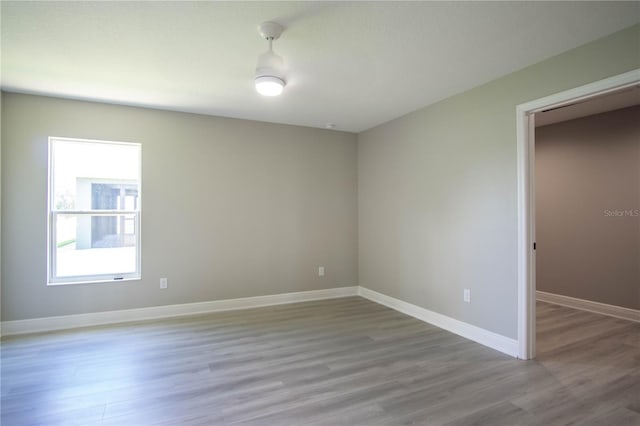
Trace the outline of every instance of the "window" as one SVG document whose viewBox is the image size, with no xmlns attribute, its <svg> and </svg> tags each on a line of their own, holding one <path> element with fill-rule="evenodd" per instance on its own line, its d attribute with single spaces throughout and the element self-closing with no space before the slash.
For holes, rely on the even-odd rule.
<svg viewBox="0 0 640 426">
<path fill-rule="evenodd" d="M 60 138 L 50 137 L 49 142 L 49 198 L 48 221 L 48 285 L 135 279 L 140 279 L 140 180 L 141 144 Z"/>
</svg>

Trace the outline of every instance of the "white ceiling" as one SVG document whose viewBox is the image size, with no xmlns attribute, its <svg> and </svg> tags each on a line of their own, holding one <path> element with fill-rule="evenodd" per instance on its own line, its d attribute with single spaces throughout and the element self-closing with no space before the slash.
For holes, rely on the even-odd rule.
<svg viewBox="0 0 640 426">
<path fill-rule="evenodd" d="M 1 1 L 2 90 L 99 101 L 315 127 L 335 123 L 337 129 L 356 133 L 575 47 L 630 26 L 640 21 L 640 2 L 230 2 L 23 2 Z M 256 26 L 267 19 L 279 22 L 287 28 L 273 49 L 285 58 L 288 85 L 280 98 L 263 98 L 253 88 L 255 61 L 268 45 L 257 34 Z"/>
</svg>

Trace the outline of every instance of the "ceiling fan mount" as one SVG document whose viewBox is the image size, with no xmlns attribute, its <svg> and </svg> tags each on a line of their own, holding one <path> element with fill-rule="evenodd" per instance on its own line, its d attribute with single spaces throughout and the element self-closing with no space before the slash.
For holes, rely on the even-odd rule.
<svg viewBox="0 0 640 426">
<path fill-rule="evenodd" d="M 277 23 L 268 21 L 263 23 L 258 26 L 258 30 L 260 34 L 264 39 L 269 40 L 278 40 L 284 29 L 283 26 Z"/>
</svg>

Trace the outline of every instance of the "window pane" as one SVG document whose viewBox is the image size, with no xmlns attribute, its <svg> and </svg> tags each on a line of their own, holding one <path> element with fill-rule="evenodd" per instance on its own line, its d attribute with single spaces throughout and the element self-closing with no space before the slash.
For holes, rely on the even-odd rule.
<svg viewBox="0 0 640 426">
<path fill-rule="evenodd" d="M 57 210 L 87 210 L 128 209 L 131 205 L 137 210 L 138 200 L 139 159 L 140 145 L 78 141 L 55 140 L 52 152 L 53 180 L 52 209 Z"/>
<path fill-rule="evenodd" d="M 140 213 L 140 170 L 141 144 L 130 143 L 58 138 L 50 137 L 50 191 L 49 256 L 49 284 L 62 284 L 120 279 L 140 278 L 140 239 L 139 235 Z"/>
<path fill-rule="evenodd" d="M 56 236 L 55 240 L 56 260 L 56 276 L 60 278 L 76 276 L 92 276 L 106 274 L 116 275 L 136 272 L 137 256 L 137 243 L 136 214 L 108 215 L 82 214 L 55 214 L 55 222 Z"/>
</svg>

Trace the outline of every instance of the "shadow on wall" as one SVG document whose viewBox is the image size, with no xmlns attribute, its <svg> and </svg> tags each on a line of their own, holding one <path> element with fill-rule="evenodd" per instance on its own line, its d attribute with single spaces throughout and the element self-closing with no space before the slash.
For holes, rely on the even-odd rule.
<svg viewBox="0 0 640 426">
<path fill-rule="evenodd" d="M 536 191 L 537 289 L 546 292 L 633 309 L 640 309 L 640 105 L 536 128 Z"/>
</svg>

